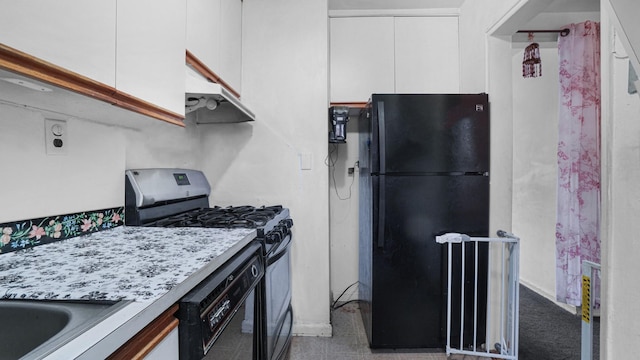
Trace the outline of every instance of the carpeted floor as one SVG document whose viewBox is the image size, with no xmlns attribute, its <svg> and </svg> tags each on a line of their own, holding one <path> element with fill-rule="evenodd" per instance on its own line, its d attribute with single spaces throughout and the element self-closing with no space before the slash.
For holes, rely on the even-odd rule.
<svg viewBox="0 0 640 360">
<path fill-rule="evenodd" d="M 580 360 L 581 338 L 581 316 L 571 314 L 544 297 L 521 285 L 520 290 L 520 325 L 519 360 Z M 599 359 L 599 317 L 594 322 L 594 359 Z"/>
</svg>

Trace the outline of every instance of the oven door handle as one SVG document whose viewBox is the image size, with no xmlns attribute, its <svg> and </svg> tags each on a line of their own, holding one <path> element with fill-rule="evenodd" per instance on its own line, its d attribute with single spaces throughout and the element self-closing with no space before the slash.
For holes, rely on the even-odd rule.
<svg viewBox="0 0 640 360">
<path fill-rule="evenodd" d="M 276 247 L 274 247 L 273 253 L 269 254 L 267 258 L 267 266 L 271 265 L 276 262 L 281 258 L 287 253 L 288 249 L 287 249 L 292 240 L 291 232 L 289 232 L 285 238 L 285 241 L 280 242 Z M 279 251 L 275 252 L 277 249 Z"/>
</svg>

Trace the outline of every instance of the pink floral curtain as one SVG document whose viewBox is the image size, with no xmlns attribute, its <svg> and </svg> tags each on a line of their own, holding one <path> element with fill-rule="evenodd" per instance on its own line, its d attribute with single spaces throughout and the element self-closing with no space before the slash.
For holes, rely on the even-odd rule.
<svg viewBox="0 0 640 360">
<path fill-rule="evenodd" d="M 558 301 L 577 306 L 581 306 L 581 268 L 583 260 L 589 260 L 600 264 L 600 117 L 600 23 L 587 21 L 569 26 L 570 35 L 558 39 L 560 81 L 558 163 L 558 194 L 556 236 L 556 295 Z"/>
</svg>

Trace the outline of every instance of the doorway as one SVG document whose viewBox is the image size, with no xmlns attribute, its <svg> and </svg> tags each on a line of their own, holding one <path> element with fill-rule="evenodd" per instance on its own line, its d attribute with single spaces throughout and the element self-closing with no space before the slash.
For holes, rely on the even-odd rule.
<svg viewBox="0 0 640 360">
<path fill-rule="evenodd" d="M 492 75 L 491 94 L 495 98 L 495 90 L 511 103 L 513 133 L 512 224 L 513 233 L 521 238 L 521 282 L 525 287 L 521 292 L 521 309 L 520 346 L 523 351 L 526 346 L 535 349 L 537 345 L 541 346 L 534 355 L 521 352 L 521 359 L 554 359 L 560 354 L 551 347 L 576 349 L 572 358 L 580 359 L 580 319 L 577 315 L 579 308 L 555 302 L 556 252 L 555 244 L 558 123 L 558 70 L 557 35 L 535 34 L 534 41 L 540 44 L 540 53 L 542 61 L 542 76 L 537 78 L 522 78 L 523 51 L 530 42 L 526 34 L 514 34 L 517 29 L 559 29 L 568 24 L 582 22 L 586 20 L 599 21 L 599 1 L 553 1 L 549 0 L 524 5 L 509 18 L 493 28 L 493 50 L 499 50 L 503 57 L 508 51 L 510 56 L 510 73 L 497 69 Z M 550 336 L 553 341 L 544 342 L 544 328 L 565 328 L 566 336 Z M 509 82 L 510 94 L 499 88 L 500 81 Z M 541 349 L 557 356 L 545 358 Z M 536 340 L 540 344 L 530 344 Z M 538 316 L 525 317 L 534 314 Z M 499 76 L 492 76 L 499 72 Z"/>
</svg>

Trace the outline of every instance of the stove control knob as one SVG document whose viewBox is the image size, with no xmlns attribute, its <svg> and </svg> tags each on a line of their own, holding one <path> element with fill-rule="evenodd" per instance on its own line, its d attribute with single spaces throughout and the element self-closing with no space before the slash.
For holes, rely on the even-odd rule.
<svg viewBox="0 0 640 360">
<path fill-rule="evenodd" d="M 279 242 L 282 240 L 282 236 L 278 230 L 278 229 L 274 227 L 274 228 L 266 237 L 267 243 L 271 244 Z"/>
<path fill-rule="evenodd" d="M 266 243 L 271 244 L 274 242 L 274 234 L 272 233 L 270 233 L 265 236 Z"/>
<path fill-rule="evenodd" d="M 290 219 L 284 219 L 280 222 L 283 223 L 284 223 L 287 228 L 289 228 L 293 227 L 293 220 L 289 218 Z"/>
</svg>

